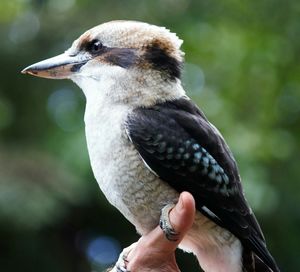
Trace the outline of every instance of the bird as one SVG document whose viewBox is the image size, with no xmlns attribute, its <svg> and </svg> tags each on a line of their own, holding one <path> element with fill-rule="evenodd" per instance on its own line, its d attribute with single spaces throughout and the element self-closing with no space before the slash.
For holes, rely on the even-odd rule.
<svg viewBox="0 0 300 272">
<path fill-rule="evenodd" d="M 81 88 L 86 98 L 86 107 L 84 117 L 87 144 L 91 165 L 95 178 L 108 201 L 114 206 L 133 224 L 140 235 L 146 235 L 159 224 L 168 240 L 176 240 L 176 232 L 169 223 L 168 213 L 177 201 L 180 193 L 186 191 L 191 193 L 195 200 L 196 206 L 195 222 L 179 245 L 180 248 L 195 255 L 202 269 L 208 272 L 223 272 L 280 271 L 274 259 L 267 248 L 265 238 L 258 222 L 245 197 L 237 164 L 229 148 L 221 134 L 200 109 L 187 95 L 180 80 L 184 63 L 184 52 L 180 49 L 183 42 L 175 33 L 164 27 L 136 21 L 117 20 L 101 24 L 88 30 L 75 40 L 70 48 L 60 55 L 38 62 L 25 68 L 22 73 L 50 79 L 70 79 Z M 121 267 L 118 271 L 126 271 L 126 267 Z"/>
</svg>

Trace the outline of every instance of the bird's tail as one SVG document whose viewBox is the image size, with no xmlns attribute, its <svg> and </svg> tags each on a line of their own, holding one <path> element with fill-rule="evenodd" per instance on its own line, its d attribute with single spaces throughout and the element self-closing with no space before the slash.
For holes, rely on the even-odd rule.
<svg viewBox="0 0 300 272">
<path fill-rule="evenodd" d="M 243 272 L 273 272 L 264 262 L 251 251 L 246 249 L 244 249 L 243 254 Z"/>
</svg>

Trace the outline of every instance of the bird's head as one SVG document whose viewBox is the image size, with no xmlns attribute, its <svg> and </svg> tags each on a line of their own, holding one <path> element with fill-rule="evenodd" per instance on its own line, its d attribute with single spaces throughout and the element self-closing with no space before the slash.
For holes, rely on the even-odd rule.
<svg viewBox="0 0 300 272">
<path fill-rule="evenodd" d="M 63 79 L 67 78 L 72 80 L 82 88 L 87 98 L 99 95 L 108 97 L 113 101 L 117 103 L 123 103 L 152 104 L 160 100 L 165 100 L 175 98 L 185 92 L 181 89 L 180 78 L 181 68 L 183 61 L 183 53 L 180 49 L 182 42 L 176 35 L 165 28 L 152 25 L 146 23 L 131 21 L 112 21 L 95 27 L 87 31 L 77 39 L 67 51 L 57 56 L 37 63 L 26 68 L 21 72 L 40 77 L 55 79 Z"/>
</svg>

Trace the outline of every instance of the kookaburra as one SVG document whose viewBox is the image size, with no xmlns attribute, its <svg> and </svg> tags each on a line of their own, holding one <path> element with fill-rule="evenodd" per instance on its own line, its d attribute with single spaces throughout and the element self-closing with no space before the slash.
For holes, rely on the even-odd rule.
<svg viewBox="0 0 300 272">
<path fill-rule="evenodd" d="M 265 239 L 258 223 L 244 196 L 237 165 L 228 147 L 220 133 L 207 119 L 203 113 L 187 96 L 180 79 L 184 53 L 180 49 L 182 42 L 176 35 L 165 28 L 134 21 L 112 21 L 90 29 L 74 41 L 70 49 L 55 57 L 34 64 L 21 71 L 35 76 L 54 79 L 72 79 L 83 91 L 87 100 L 84 118 L 89 155 L 95 177 L 107 199 L 133 224 L 141 235 L 147 234 L 159 224 L 161 211 L 177 201 L 180 192 L 187 191 L 193 195 L 197 210 L 193 226 L 178 247 L 195 254 L 203 270 L 207 272 L 280 271 L 267 248 Z M 168 213 L 164 212 L 161 221 L 167 238 L 172 240 L 174 233 L 168 227 Z"/>
</svg>

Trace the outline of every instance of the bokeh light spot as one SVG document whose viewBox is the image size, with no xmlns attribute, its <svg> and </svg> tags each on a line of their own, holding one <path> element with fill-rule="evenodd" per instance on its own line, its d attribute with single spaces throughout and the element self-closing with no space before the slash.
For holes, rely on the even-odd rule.
<svg viewBox="0 0 300 272">
<path fill-rule="evenodd" d="M 120 245 L 119 244 L 116 240 L 111 237 L 107 236 L 100 236 L 90 241 L 87 247 L 86 252 L 87 256 L 90 261 L 91 262 L 101 266 L 110 265 L 115 262 L 116 262 L 121 251 Z"/>
<path fill-rule="evenodd" d="M 38 17 L 32 12 L 26 12 L 13 22 L 10 29 L 9 36 L 10 40 L 14 43 L 17 44 L 29 41 L 33 39 L 37 34 L 40 28 L 40 22 Z"/>
<path fill-rule="evenodd" d="M 80 129 L 83 125 L 83 120 L 81 109 L 82 111 L 82 104 L 81 106 L 83 100 L 81 96 L 74 91 L 70 89 L 59 89 L 51 94 L 48 100 L 48 111 L 51 118 L 61 129 L 68 132 L 72 132 Z"/>
<path fill-rule="evenodd" d="M 186 63 L 184 67 L 183 75 L 183 79 L 182 79 L 184 87 L 189 94 L 192 95 L 199 94 L 201 90 L 202 90 L 205 83 L 205 78 L 204 74 L 202 70 L 199 66 L 190 63 Z"/>
<path fill-rule="evenodd" d="M 55 12 L 63 13 L 69 10 L 74 6 L 75 2 L 75 0 L 63 0 L 65 1 L 57 0 L 52 0 L 48 2 L 49 7 Z"/>
</svg>

